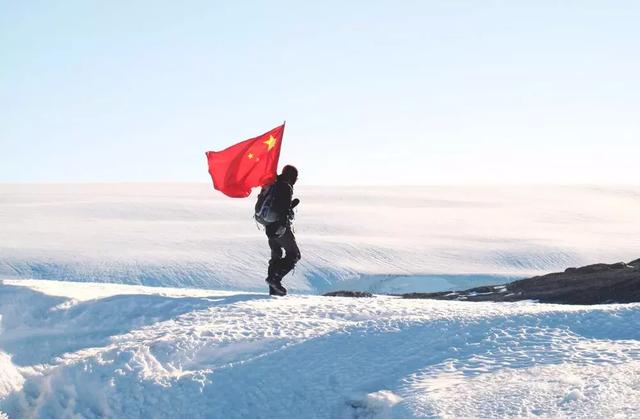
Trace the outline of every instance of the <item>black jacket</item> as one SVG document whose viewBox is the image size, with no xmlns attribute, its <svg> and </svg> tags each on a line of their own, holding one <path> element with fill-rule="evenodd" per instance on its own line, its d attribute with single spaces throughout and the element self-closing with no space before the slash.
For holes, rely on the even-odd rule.
<svg viewBox="0 0 640 419">
<path fill-rule="evenodd" d="M 273 187 L 275 187 L 273 201 L 270 208 L 278 214 L 278 221 L 275 222 L 266 226 L 266 235 L 271 238 L 276 237 L 280 237 L 284 234 L 286 230 L 290 229 L 292 212 L 291 207 L 293 191 L 293 188 L 291 184 L 280 177 L 279 176 Z"/>
<path fill-rule="evenodd" d="M 293 194 L 293 186 L 279 176 L 274 185 L 274 199 L 271 207 L 278 215 L 279 220 L 281 223 L 288 222 Z"/>
</svg>

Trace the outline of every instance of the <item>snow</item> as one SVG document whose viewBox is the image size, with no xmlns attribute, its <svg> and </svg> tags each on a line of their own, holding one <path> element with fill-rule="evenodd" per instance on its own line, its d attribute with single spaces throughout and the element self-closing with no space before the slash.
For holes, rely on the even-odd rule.
<svg viewBox="0 0 640 419">
<path fill-rule="evenodd" d="M 5 280 L 0 289 L 0 410 L 12 417 L 245 418 L 283 418 L 535 417 L 638 417 L 640 408 L 640 304 L 588 306 L 564 306 L 532 303 L 474 303 L 451 301 L 409 300 L 386 296 L 357 299 L 308 295 L 273 297 L 260 293 L 49 281 Z"/>
<path fill-rule="evenodd" d="M 343 411 L 336 416 L 344 419 L 356 419 L 371 418 L 384 419 L 391 418 L 392 408 L 402 400 L 402 398 L 388 390 L 382 390 L 367 394 L 357 394 L 352 397 L 349 397 Z"/>
<path fill-rule="evenodd" d="M 252 200 L 232 200 L 214 192 L 209 184 L 0 184 L 0 417 L 69 418 L 379 418 L 574 417 L 640 417 L 640 304 L 588 306 L 546 305 L 530 301 L 513 303 L 413 300 L 378 295 L 372 298 L 319 297 L 318 293 L 340 289 L 388 293 L 452 290 L 494 283 L 497 292 L 507 292 L 499 284 L 518 278 L 594 263 L 637 260 L 640 246 L 640 187 L 495 187 L 295 187 L 301 201 L 295 226 L 303 259 L 285 284 L 294 293 L 281 299 L 265 295 L 266 239 L 251 220 Z"/>
<path fill-rule="evenodd" d="M 311 187 L 301 184 L 295 190 L 302 201 L 297 214 L 296 230 L 303 258 L 293 275 L 286 281 L 290 290 L 301 293 L 320 293 L 344 288 L 379 293 L 456 290 L 482 285 L 503 283 L 515 279 L 592 263 L 634 260 L 640 247 L 640 187 L 536 186 L 327 187 Z M 0 184 L 0 277 L 45 279 L 253 291 L 263 291 L 268 250 L 264 233 L 257 230 L 251 216 L 254 199 L 232 199 L 212 190 L 209 184 L 175 184 Z"/>
</svg>

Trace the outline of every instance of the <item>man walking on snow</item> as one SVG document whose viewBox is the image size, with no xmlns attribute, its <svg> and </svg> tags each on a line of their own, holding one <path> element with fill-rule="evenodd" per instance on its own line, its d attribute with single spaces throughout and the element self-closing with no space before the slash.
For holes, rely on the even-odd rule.
<svg viewBox="0 0 640 419">
<path fill-rule="evenodd" d="M 265 227 L 271 252 L 267 281 L 270 287 L 270 294 L 285 295 L 286 290 L 281 283 L 283 277 L 292 270 L 301 256 L 291 227 L 293 216 L 293 208 L 299 203 L 299 199 L 292 199 L 294 185 L 299 174 L 295 167 L 288 165 L 283 168 L 281 174 L 276 176 L 278 163 L 285 125 L 283 124 L 263 134 L 233 145 L 221 151 L 210 151 L 206 153 L 209 169 L 214 188 L 232 198 L 247 198 L 251 193 L 252 187 L 263 186 L 255 206 L 254 219 Z"/>
<path fill-rule="evenodd" d="M 293 199 L 293 186 L 296 182 L 298 177 L 298 171 L 294 166 L 285 165 L 275 183 L 271 186 L 273 195 L 271 210 L 277 214 L 277 220 L 266 226 L 266 233 L 271 253 L 268 270 L 268 276 L 265 281 L 270 285 L 270 295 L 286 295 L 287 291 L 281 283 L 283 277 L 293 269 L 301 257 L 291 225 L 294 215 L 293 208 L 299 203 L 299 199 Z"/>
</svg>

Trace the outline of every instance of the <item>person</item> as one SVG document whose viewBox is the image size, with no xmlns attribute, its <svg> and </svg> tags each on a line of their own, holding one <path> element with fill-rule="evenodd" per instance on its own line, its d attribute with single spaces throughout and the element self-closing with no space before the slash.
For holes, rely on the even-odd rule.
<svg viewBox="0 0 640 419">
<path fill-rule="evenodd" d="M 292 228 L 292 222 L 294 215 L 293 209 L 300 202 L 297 198 L 293 200 L 293 187 L 298 178 L 298 171 L 294 166 L 285 165 L 273 186 L 275 191 L 271 208 L 277 213 L 277 221 L 266 226 L 265 230 L 271 252 L 268 269 L 268 275 L 265 281 L 270 285 L 270 295 L 286 295 L 287 291 L 282 284 L 282 278 L 293 269 L 301 256 Z"/>
</svg>

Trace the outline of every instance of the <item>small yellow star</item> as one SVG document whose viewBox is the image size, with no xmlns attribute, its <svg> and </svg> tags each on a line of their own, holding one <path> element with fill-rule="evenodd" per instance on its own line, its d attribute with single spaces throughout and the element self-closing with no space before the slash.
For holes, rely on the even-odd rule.
<svg viewBox="0 0 640 419">
<path fill-rule="evenodd" d="M 253 153 L 249 153 L 248 156 L 249 159 L 252 159 L 254 157 Z"/>
<path fill-rule="evenodd" d="M 276 140 L 271 134 L 269 138 L 267 141 L 264 141 L 265 145 L 266 143 L 268 147 L 268 151 L 269 151 L 275 146 Z"/>
</svg>

